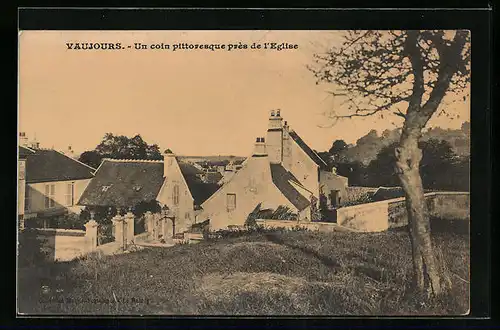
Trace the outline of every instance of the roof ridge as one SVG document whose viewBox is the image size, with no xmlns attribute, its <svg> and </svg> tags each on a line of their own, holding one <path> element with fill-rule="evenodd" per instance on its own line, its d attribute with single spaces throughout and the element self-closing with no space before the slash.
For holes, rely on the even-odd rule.
<svg viewBox="0 0 500 330">
<path fill-rule="evenodd" d="M 104 161 L 123 162 L 135 162 L 154 163 L 162 163 L 165 161 L 161 160 L 156 160 L 138 159 L 131 159 L 123 158 L 119 159 L 111 158 L 105 158 L 101 159 Z"/>
<path fill-rule="evenodd" d="M 93 171 L 95 174 L 96 169 L 82 162 L 77 159 L 71 157 L 60 151 L 53 149 L 56 152 L 66 157 L 71 160 L 76 162 L 87 167 Z"/>
</svg>

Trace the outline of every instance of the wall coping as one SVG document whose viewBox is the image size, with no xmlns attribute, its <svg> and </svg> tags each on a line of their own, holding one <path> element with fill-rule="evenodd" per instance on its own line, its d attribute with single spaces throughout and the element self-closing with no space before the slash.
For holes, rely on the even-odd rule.
<svg viewBox="0 0 500 330">
<path fill-rule="evenodd" d="M 85 236 L 86 231 L 84 230 L 69 229 L 49 228 L 33 228 L 29 229 L 26 229 L 37 232 L 41 234 L 54 234 L 60 236 Z"/>
<path fill-rule="evenodd" d="M 350 206 L 342 207 L 336 210 L 349 209 L 354 209 L 368 207 L 376 206 L 384 204 L 389 204 L 403 201 L 407 198 L 403 197 L 398 197 L 400 198 L 395 198 L 368 203 L 364 203 Z M 428 197 L 440 195 L 470 195 L 470 192 L 440 191 L 436 191 L 438 192 L 432 192 L 424 193 L 424 197 Z"/>
</svg>

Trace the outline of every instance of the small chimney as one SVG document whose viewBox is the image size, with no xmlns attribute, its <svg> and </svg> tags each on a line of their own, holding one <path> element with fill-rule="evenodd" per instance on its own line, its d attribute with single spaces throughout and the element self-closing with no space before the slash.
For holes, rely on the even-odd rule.
<svg viewBox="0 0 500 330">
<path fill-rule="evenodd" d="M 277 117 L 280 117 L 280 109 L 277 109 L 276 114 Z"/>
<path fill-rule="evenodd" d="M 276 116 L 275 115 L 275 111 L 273 110 L 271 110 L 270 115 L 272 117 Z"/>
<path fill-rule="evenodd" d="M 267 156 L 265 141 L 264 137 L 257 137 L 256 139 L 254 151 L 253 156 L 256 157 L 263 157 Z"/>
<path fill-rule="evenodd" d="M 28 145 L 28 139 L 25 132 L 20 132 L 19 135 L 19 145 L 22 146 L 27 147 Z"/>
</svg>

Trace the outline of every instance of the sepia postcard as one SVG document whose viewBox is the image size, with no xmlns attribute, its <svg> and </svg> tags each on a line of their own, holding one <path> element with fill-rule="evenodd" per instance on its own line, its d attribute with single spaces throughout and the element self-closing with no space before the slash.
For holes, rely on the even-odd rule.
<svg viewBox="0 0 500 330">
<path fill-rule="evenodd" d="M 17 315 L 192 315 L 459 316 L 470 312 L 469 203 L 471 32 L 466 30 L 104 30 L 20 30 L 19 37 Z"/>
</svg>

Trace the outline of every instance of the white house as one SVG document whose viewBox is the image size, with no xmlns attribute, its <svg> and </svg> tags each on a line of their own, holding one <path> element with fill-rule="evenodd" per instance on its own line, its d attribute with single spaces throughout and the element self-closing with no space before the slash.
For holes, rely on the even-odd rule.
<svg viewBox="0 0 500 330">
<path fill-rule="evenodd" d="M 242 168 L 213 195 L 201 205 L 203 210 L 197 217 L 197 221 L 210 220 L 210 226 L 213 231 L 232 225 L 243 225 L 247 217 L 259 203 L 263 203 L 266 207 L 275 208 L 279 206 L 287 206 L 297 214 L 298 218 L 307 221 L 312 219 L 314 211 L 319 207 L 319 200 L 323 201 L 323 207 L 330 208 L 335 208 L 346 195 L 347 178 L 339 176 L 317 153 L 312 150 L 296 132 L 290 129 L 278 111 L 271 111 L 268 125 L 267 138 L 257 138 L 253 155 L 242 164 Z"/>
<path fill-rule="evenodd" d="M 24 194 L 24 219 L 39 217 L 46 217 L 63 214 L 69 212 L 78 212 L 82 209 L 76 203 L 87 186 L 93 177 L 95 169 L 52 149 L 33 149 L 20 146 L 20 159 L 22 154 L 25 159 L 25 182 L 26 184 Z M 18 198 L 21 198 L 21 190 Z"/>
</svg>

